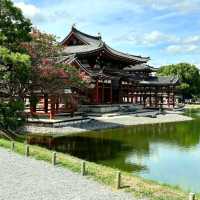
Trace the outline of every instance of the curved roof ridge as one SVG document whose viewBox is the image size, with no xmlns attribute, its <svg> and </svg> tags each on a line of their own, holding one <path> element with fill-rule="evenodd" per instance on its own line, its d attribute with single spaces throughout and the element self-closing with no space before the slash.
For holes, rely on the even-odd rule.
<svg viewBox="0 0 200 200">
<path fill-rule="evenodd" d="M 121 52 L 121 51 L 116 50 L 108 45 L 104 42 L 104 47 L 108 49 L 109 51 L 113 51 L 126 56 L 136 57 L 137 58 L 146 59 L 147 61 L 150 60 L 150 57 L 146 57 L 135 55 L 130 54 Z"/>
<path fill-rule="evenodd" d="M 101 38 L 101 36 L 96 36 L 90 35 L 79 30 L 73 26 L 72 27 L 72 31 L 76 32 L 90 38 L 100 40 Z"/>
<path fill-rule="evenodd" d="M 71 31 L 68 35 L 61 43 L 62 45 L 72 34 L 76 35 L 74 36 L 81 39 L 85 44 L 85 45 L 69 47 L 65 49 L 66 52 L 69 51 L 69 53 L 86 53 L 88 52 L 100 50 L 102 48 L 104 48 L 109 54 L 114 55 L 115 55 L 120 58 L 123 58 L 130 61 L 132 60 L 145 63 L 149 61 L 150 59 L 150 57 L 145 57 L 137 55 L 130 54 L 121 52 L 121 51 L 116 50 L 108 45 L 102 40 L 101 36 L 95 36 L 89 35 L 80 31 L 73 26 L 72 27 Z M 72 50 L 73 48 L 73 52 Z"/>
<path fill-rule="evenodd" d="M 88 44 L 90 44 L 93 40 L 95 43 L 101 41 L 101 36 L 93 36 L 82 32 L 77 29 L 73 26 L 72 27 L 70 32 L 60 43 L 62 44 L 74 33 L 76 36 L 77 37 L 85 43 Z M 87 37 L 88 39 L 90 41 L 87 41 Z"/>
<path fill-rule="evenodd" d="M 146 63 L 140 63 L 142 64 L 138 64 L 134 65 L 132 64 L 123 68 L 123 70 L 128 71 L 135 71 L 144 70 L 148 70 L 153 71 L 151 72 L 158 70 L 152 66 L 151 66 Z"/>
</svg>

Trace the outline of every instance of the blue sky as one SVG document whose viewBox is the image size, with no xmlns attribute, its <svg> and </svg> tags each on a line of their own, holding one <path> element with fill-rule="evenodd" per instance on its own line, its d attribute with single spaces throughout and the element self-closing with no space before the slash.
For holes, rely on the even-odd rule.
<svg viewBox="0 0 200 200">
<path fill-rule="evenodd" d="M 157 66 L 174 63 L 183 62 L 189 62 L 195 64 L 200 68 L 200 0 L 14 0 L 15 5 L 21 8 L 25 15 L 31 19 L 34 25 L 43 31 L 54 34 L 60 37 L 60 40 L 66 36 L 70 30 L 73 23 L 75 23 L 77 28 L 84 32 L 95 35 L 100 32 L 104 41 L 113 47 L 119 50 L 136 55 L 151 56 L 150 64 Z"/>
</svg>

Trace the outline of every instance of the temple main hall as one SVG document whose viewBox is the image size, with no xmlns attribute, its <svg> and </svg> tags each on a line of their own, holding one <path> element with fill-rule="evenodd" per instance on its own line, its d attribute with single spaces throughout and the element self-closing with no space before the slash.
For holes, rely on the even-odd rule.
<svg viewBox="0 0 200 200">
<path fill-rule="evenodd" d="M 107 108 L 100 111 L 107 112 L 112 111 L 116 107 L 128 105 L 133 106 L 138 106 L 144 108 L 174 108 L 176 102 L 175 97 L 177 85 L 180 83 L 176 76 L 156 76 L 156 69 L 148 64 L 150 58 L 128 54 L 115 50 L 105 43 L 100 35 L 94 36 L 84 33 L 72 26 L 70 33 L 65 37 L 61 43 L 63 47 L 61 58 L 63 58 L 57 62 L 68 65 L 76 68 L 80 74 L 80 77 L 85 81 L 87 86 L 84 91 L 72 88 L 64 89 L 62 94 L 43 94 L 40 92 L 36 94 L 40 100 L 37 106 L 31 106 L 30 109 L 32 114 L 42 114 L 49 115 L 50 118 L 54 118 L 55 115 L 61 113 L 74 113 L 81 106 L 87 109 L 83 112 L 89 112 L 87 108 L 98 107 L 98 108 Z"/>
<path fill-rule="evenodd" d="M 70 33 L 65 37 L 61 43 L 64 47 L 63 58 L 62 62 L 78 68 L 83 78 L 88 81 L 89 85 L 88 89 L 81 95 L 85 97 L 81 103 L 90 105 L 113 104 L 140 104 L 146 107 L 152 108 L 169 107 L 175 107 L 175 96 L 176 86 L 178 85 L 179 81 L 177 77 L 172 77 L 156 76 L 156 69 L 148 65 L 150 58 L 123 53 L 112 48 L 104 42 L 100 34 L 93 36 L 82 32 L 73 26 Z"/>
</svg>

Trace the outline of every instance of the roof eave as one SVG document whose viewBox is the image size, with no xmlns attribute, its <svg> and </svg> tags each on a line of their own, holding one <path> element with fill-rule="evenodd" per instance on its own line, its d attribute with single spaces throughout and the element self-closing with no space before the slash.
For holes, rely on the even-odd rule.
<svg viewBox="0 0 200 200">
<path fill-rule="evenodd" d="M 109 53 L 117 57 L 121 57 L 120 58 L 125 60 L 132 61 L 140 63 L 145 63 L 149 61 L 150 59 L 150 57 L 143 57 L 131 55 L 128 56 L 132 56 L 136 58 L 128 58 L 125 54 L 121 52 L 118 53 L 124 54 L 123 56 L 116 55 L 116 54 L 111 51 L 112 49 L 112 48 L 107 45 L 104 43 L 104 49 Z M 118 51 L 113 49 L 114 50 L 112 51 L 116 51 L 119 52 Z"/>
</svg>

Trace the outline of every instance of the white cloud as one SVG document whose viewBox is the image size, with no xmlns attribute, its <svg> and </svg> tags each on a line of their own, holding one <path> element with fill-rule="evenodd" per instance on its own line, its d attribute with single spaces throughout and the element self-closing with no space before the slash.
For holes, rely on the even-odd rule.
<svg viewBox="0 0 200 200">
<path fill-rule="evenodd" d="M 166 37 L 167 36 L 162 33 L 158 31 L 152 31 L 151 33 L 147 34 L 144 35 L 144 42 L 148 44 L 154 43 L 160 41 L 167 39 Z"/>
<path fill-rule="evenodd" d="M 188 37 L 183 40 L 183 43 L 189 43 L 187 44 L 196 43 L 200 43 L 200 35 L 196 35 Z"/>
<path fill-rule="evenodd" d="M 120 21 L 120 19 L 124 19 L 124 17 L 121 13 L 125 13 L 129 11 L 136 14 L 143 12 L 143 10 L 140 4 L 135 4 L 133 7 L 133 2 L 126 0 L 113 0 L 109 1 L 105 0 L 75 0 L 55 0 L 53 1 L 49 0 L 49 4 L 46 4 L 48 1 L 40 7 L 34 6 L 36 5 L 31 4 L 26 0 L 14 0 L 16 6 L 22 9 L 23 12 L 26 17 L 30 18 L 34 25 L 41 25 L 45 26 L 49 25 L 53 22 L 55 27 L 55 23 L 60 24 L 65 22 L 65 24 L 71 25 L 75 23 L 82 27 L 83 24 L 92 25 L 90 24 L 96 25 L 96 24 L 100 25 L 105 26 L 105 24 L 109 24 L 109 19 Z"/>
<path fill-rule="evenodd" d="M 180 45 L 169 45 L 166 49 L 167 52 L 172 53 L 174 54 L 179 53 L 183 50 L 182 49 Z"/>
<path fill-rule="evenodd" d="M 45 8 L 39 8 L 33 4 L 25 3 L 28 1 L 22 0 L 14 0 L 16 6 L 22 9 L 25 15 L 36 23 L 52 22 L 52 20 L 67 20 L 71 22 L 71 24 L 77 22 L 81 23 L 81 21 L 93 21 L 97 18 L 103 20 L 101 21 L 106 21 L 110 14 L 130 11 L 136 15 L 140 13 L 140 14 L 146 12 L 146 7 L 150 7 L 157 10 L 166 10 L 170 12 L 157 17 L 159 20 L 164 19 L 175 16 L 178 13 L 184 13 L 193 11 L 200 10 L 200 0 L 136 0 L 132 1 L 128 0 L 109 0 L 111 1 L 103 0 L 70 0 L 66 1 L 66 0 L 54 1 L 49 0 L 50 4 Z M 70 12 L 73 11 L 78 11 L 79 12 Z"/>
<path fill-rule="evenodd" d="M 199 11 L 200 9 L 200 1 L 198 0 L 145 0 L 141 1 L 137 0 L 142 4 L 147 6 L 151 6 L 153 9 L 158 10 L 175 10 L 182 13 L 186 13 L 190 12 Z"/>
<path fill-rule="evenodd" d="M 129 45 L 135 45 L 136 47 L 149 48 L 149 49 L 153 47 L 158 48 L 158 46 L 161 51 L 164 51 L 170 54 L 174 54 L 174 55 L 187 53 L 188 54 L 200 52 L 200 35 L 196 35 L 181 37 L 174 34 L 170 34 L 158 31 L 159 30 L 154 30 L 154 31 L 147 33 L 142 34 L 138 33 L 128 33 L 121 36 L 112 40 L 116 42 L 123 44 L 124 43 L 129 43 Z"/>
<path fill-rule="evenodd" d="M 140 46 L 145 46 L 147 47 L 156 46 L 160 44 L 173 42 L 177 42 L 179 40 L 176 36 L 168 34 L 155 30 L 154 31 L 147 33 L 142 34 L 138 33 L 128 33 L 125 35 L 119 37 L 113 40 L 120 42 L 127 42 Z"/>
<path fill-rule="evenodd" d="M 198 11 L 200 8 L 200 2 L 196 0 L 181 0 L 183 1 L 178 1 L 175 6 L 175 8 L 178 8 L 176 9 L 182 12 L 189 12 Z"/>
<path fill-rule="evenodd" d="M 164 20 L 168 20 L 166 19 L 172 18 L 181 14 L 175 11 L 172 12 L 168 12 L 170 13 L 160 15 L 155 17 L 153 17 L 153 20 L 159 21 Z"/>
<path fill-rule="evenodd" d="M 167 46 L 165 50 L 170 53 L 174 54 L 183 53 L 195 53 L 200 51 L 200 35 L 192 35 L 194 36 L 190 36 L 182 38 L 181 37 L 177 38 L 177 42 L 169 45 L 170 46 Z"/>
<path fill-rule="evenodd" d="M 197 45 L 191 44 L 193 45 L 190 45 L 186 46 L 186 51 L 189 52 L 194 52 L 199 50 L 199 46 Z"/>
<path fill-rule="evenodd" d="M 166 51 L 173 54 L 186 53 L 192 53 L 200 51 L 200 47 L 197 45 L 192 44 L 188 45 L 182 44 L 178 44 L 176 45 L 170 45 L 166 47 Z"/>
<path fill-rule="evenodd" d="M 167 42 L 176 41 L 176 37 L 168 34 L 163 33 L 159 31 L 152 31 L 152 32 L 145 34 L 143 39 L 144 43 L 152 45 L 155 44 L 163 42 Z"/>
<path fill-rule="evenodd" d="M 17 2 L 15 3 L 14 3 L 16 7 L 20 8 L 23 12 L 26 17 L 31 18 L 35 17 L 36 15 L 40 13 L 40 9 L 34 5 L 30 4 L 27 4 L 23 2 Z"/>
<path fill-rule="evenodd" d="M 53 0 L 37 1 L 36 5 L 30 0 L 13 0 L 18 7 L 21 8 L 25 16 L 31 19 L 33 25 L 46 32 L 53 33 L 63 38 L 67 33 L 71 25 L 75 22 L 80 30 L 87 32 L 91 34 L 95 34 L 100 31 L 102 34 L 104 40 L 114 47 L 137 54 L 139 50 L 141 55 L 148 55 L 152 57 L 154 61 L 159 65 L 166 62 L 174 62 L 183 59 L 191 61 L 196 57 L 196 63 L 200 63 L 198 53 L 200 53 L 200 35 L 192 33 L 194 32 L 198 33 L 197 25 L 198 17 L 194 18 L 200 9 L 200 0 L 108 0 Z M 173 24 L 170 19 L 175 18 L 177 17 Z M 160 21 L 165 19 L 164 23 Z M 191 24 L 189 23 L 191 18 Z"/>
</svg>

